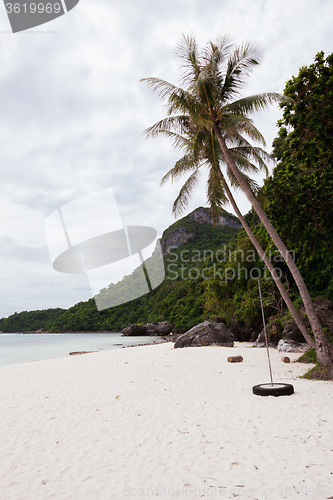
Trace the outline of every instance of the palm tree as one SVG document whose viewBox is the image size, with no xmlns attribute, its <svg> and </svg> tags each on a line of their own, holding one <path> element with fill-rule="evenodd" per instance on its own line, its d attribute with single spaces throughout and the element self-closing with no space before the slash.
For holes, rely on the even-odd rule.
<svg viewBox="0 0 333 500">
<path fill-rule="evenodd" d="M 174 181 L 186 172 L 193 171 L 181 189 L 173 205 L 173 213 L 176 215 L 184 210 L 188 203 L 190 194 L 197 183 L 199 170 L 202 166 L 207 166 L 209 170 L 207 189 L 207 196 L 215 222 L 217 222 L 221 205 L 228 201 L 230 202 L 256 250 L 270 272 L 288 308 L 310 347 L 314 347 L 314 343 L 303 320 L 299 315 L 272 264 L 242 215 L 236 203 L 228 185 L 221 171 L 220 165 L 224 163 L 224 158 L 215 134 L 205 134 L 188 125 L 186 136 L 167 130 L 167 135 L 173 139 L 174 143 L 186 150 L 184 157 L 177 161 L 174 167 L 162 178 L 161 186 L 168 180 Z M 238 137 L 237 143 L 242 145 L 228 148 L 239 169 L 243 170 L 242 176 L 253 192 L 258 191 L 258 185 L 248 175 L 244 174 L 244 170 L 257 172 L 260 168 L 267 172 L 267 167 L 264 161 L 271 158 L 265 151 L 257 147 L 251 147 Z M 227 165 L 227 174 L 233 187 L 239 187 L 238 182 Z M 252 155 L 257 161 L 259 168 L 249 161 Z M 148 135 L 154 134 L 154 126 L 147 131 Z M 160 128 L 159 134 L 163 133 Z"/>
<path fill-rule="evenodd" d="M 186 88 L 178 87 L 158 78 L 150 78 L 144 79 L 152 90 L 157 91 L 162 99 L 167 100 L 169 110 L 168 117 L 146 130 L 148 136 L 166 135 L 172 137 L 176 146 L 185 146 L 180 137 L 191 135 L 197 138 L 190 137 L 193 158 L 183 158 L 178 166 L 186 170 L 186 162 L 195 164 L 204 153 L 207 136 L 213 137 L 212 146 L 218 142 L 219 151 L 228 172 L 246 195 L 261 221 L 266 228 L 273 242 L 283 257 L 298 287 L 315 337 L 317 357 L 320 364 L 333 366 L 333 348 L 326 337 L 319 321 L 303 278 L 289 252 L 261 207 L 254 193 L 248 178 L 242 173 L 240 167 L 245 167 L 244 159 L 251 157 L 260 164 L 263 155 L 253 147 L 244 136 L 265 145 L 264 139 L 249 117 L 250 113 L 264 109 L 273 102 L 281 102 L 285 97 L 275 93 L 264 93 L 241 98 L 239 92 L 252 68 L 260 62 L 260 57 L 256 48 L 247 43 L 233 49 L 227 38 L 221 38 L 216 43 L 210 42 L 200 52 L 194 36 L 184 36 L 184 40 L 177 48 L 176 56 L 181 59 L 183 71 L 182 84 Z M 185 185 L 185 197 L 197 174 L 195 170 Z M 243 153 L 238 156 L 231 149 L 235 145 L 243 149 Z M 216 203 L 218 207 L 219 201 L 217 195 Z"/>
</svg>

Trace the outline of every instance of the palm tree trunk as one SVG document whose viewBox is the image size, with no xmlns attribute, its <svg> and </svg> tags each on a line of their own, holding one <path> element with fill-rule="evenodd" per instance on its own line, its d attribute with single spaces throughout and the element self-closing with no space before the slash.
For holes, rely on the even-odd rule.
<svg viewBox="0 0 333 500">
<path fill-rule="evenodd" d="M 256 198 L 243 178 L 232 158 L 224 140 L 220 128 L 215 122 L 213 128 L 216 134 L 224 156 L 229 167 L 235 176 L 240 186 L 246 195 L 257 214 L 267 230 L 273 242 L 283 257 L 293 277 L 300 292 L 315 339 L 317 357 L 320 364 L 324 365 L 333 366 L 333 347 L 329 342 L 324 333 L 316 313 L 309 293 L 303 278 L 298 268 L 292 258 L 289 252 L 263 210 Z"/>
<path fill-rule="evenodd" d="M 315 348 L 314 343 L 303 321 L 299 315 L 290 298 L 280 279 L 275 272 L 274 267 L 263 249 L 243 217 L 223 176 L 223 184 L 229 200 L 241 223 L 249 238 L 263 261 L 270 272 L 280 292 L 282 297 L 285 302 L 297 325 L 301 331 L 306 341 L 311 348 Z"/>
</svg>

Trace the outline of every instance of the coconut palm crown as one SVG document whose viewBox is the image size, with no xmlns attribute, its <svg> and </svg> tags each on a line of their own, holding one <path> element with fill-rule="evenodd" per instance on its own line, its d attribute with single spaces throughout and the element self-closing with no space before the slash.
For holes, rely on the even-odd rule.
<svg viewBox="0 0 333 500">
<path fill-rule="evenodd" d="M 186 173 L 191 173 L 181 190 L 173 206 L 174 215 L 182 212 L 188 203 L 189 197 L 198 180 L 199 168 L 205 165 L 208 169 L 207 197 L 215 219 L 218 217 L 219 208 L 227 201 L 220 166 L 224 165 L 232 186 L 239 187 L 239 183 L 227 163 L 213 128 L 214 123 L 220 128 L 229 151 L 243 178 L 253 193 L 257 192 L 258 186 L 246 173 L 256 173 L 260 170 L 267 172 L 266 162 L 272 159 L 261 147 L 253 146 L 248 140 L 253 140 L 265 147 L 265 139 L 247 115 L 255 111 L 263 109 L 275 101 L 281 101 L 284 97 L 275 93 L 260 94 L 234 100 L 242 87 L 253 66 L 259 64 L 260 56 L 256 48 L 247 43 L 231 51 L 232 46 L 226 37 L 220 39 L 215 43 L 210 42 L 203 50 L 199 51 L 195 38 L 191 36 L 184 36 L 182 44 L 177 47 L 176 55 L 180 59 L 183 69 L 182 83 L 186 88 L 177 87 L 159 78 L 148 78 L 143 80 L 168 103 L 168 117 L 160 121 L 145 131 L 147 136 L 153 137 L 164 135 L 170 138 L 175 146 L 185 150 L 185 154 L 162 179 L 162 184 L 167 180 L 174 180 Z"/>
</svg>

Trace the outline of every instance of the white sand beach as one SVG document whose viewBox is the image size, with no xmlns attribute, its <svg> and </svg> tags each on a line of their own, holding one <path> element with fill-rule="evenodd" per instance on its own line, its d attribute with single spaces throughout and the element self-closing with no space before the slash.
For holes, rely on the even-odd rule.
<svg viewBox="0 0 333 500">
<path fill-rule="evenodd" d="M 252 385 L 269 382 L 266 349 L 249 348 L 251 344 L 235 344 L 235 348 L 213 347 L 174 349 L 172 342 L 1 367 L 1 414 L 0 439 L 1 445 L 0 500 L 118 500 L 126 498 L 240 498 L 263 499 L 333 498 L 333 382 L 309 381 L 297 378 L 308 369 L 309 365 L 281 362 L 282 353 L 270 348 L 274 381 L 292 383 L 296 392 L 292 396 L 263 397 L 252 394 Z M 227 363 L 227 356 L 243 355 L 243 363 Z M 287 354 L 293 361 L 299 354 Z"/>
</svg>

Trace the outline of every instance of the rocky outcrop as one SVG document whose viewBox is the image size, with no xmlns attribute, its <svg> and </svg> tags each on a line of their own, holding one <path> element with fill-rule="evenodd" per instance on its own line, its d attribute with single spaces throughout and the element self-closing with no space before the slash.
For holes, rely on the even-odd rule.
<svg viewBox="0 0 333 500">
<path fill-rule="evenodd" d="M 288 339 L 281 339 L 278 343 L 277 349 L 281 352 L 287 352 L 302 353 L 306 351 L 310 348 L 308 344 L 296 342 Z"/>
<path fill-rule="evenodd" d="M 193 238 L 197 235 L 195 231 L 186 229 L 186 224 L 183 226 L 179 225 L 173 229 L 172 226 L 167 230 L 166 235 L 161 238 L 161 247 L 163 255 L 165 256 L 170 248 L 177 249 L 191 238 Z M 199 207 L 183 219 L 196 222 L 200 224 L 207 223 L 213 226 L 213 220 L 209 208 Z M 243 228 L 237 218 L 225 211 L 219 218 L 217 225 L 221 227 L 229 226 L 238 229 Z"/>
<path fill-rule="evenodd" d="M 315 299 L 313 302 L 316 313 L 321 323 L 329 329 L 332 334 L 333 332 L 333 303 L 328 300 L 324 299 Z M 306 314 L 305 307 L 301 305 L 300 312 L 302 315 Z"/>
<path fill-rule="evenodd" d="M 306 341 L 305 340 L 300 330 L 294 321 L 290 323 L 285 325 L 285 327 L 282 333 L 282 337 L 295 342 L 299 343 L 303 343 Z M 306 326 L 308 329 L 310 326 L 308 320 L 305 320 Z"/>
<path fill-rule="evenodd" d="M 190 214 L 189 214 L 188 218 L 199 223 L 207 223 L 213 225 L 213 219 L 210 212 L 209 208 L 199 207 Z M 216 226 L 223 226 L 221 227 L 230 226 L 239 229 L 242 227 L 239 221 L 234 217 L 226 215 L 220 215 Z"/>
<path fill-rule="evenodd" d="M 218 345 L 222 346 L 233 347 L 233 340 L 230 332 L 223 323 L 213 323 L 208 321 L 204 321 L 191 329 L 179 337 L 176 341 L 174 348 L 193 347 L 197 347 L 213 345 Z"/>
<path fill-rule="evenodd" d="M 253 342 L 258 335 L 258 331 L 261 331 L 253 326 L 255 325 L 246 325 L 245 322 L 241 321 L 236 321 L 233 319 L 230 324 L 229 329 L 232 335 L 234 341 L 246 341 Z"/>
<path fill-rule="evenodd" d="M 122 335 L 125 336 L 142 336 L 146 335 L 146 330 L 144 326 L 145 325 L 141 325 L 133 324 L 129 326 L 122 329 Z"/>
<path fill-rule="evenodd" d="M 266 343 L 264 330 L 262 330 L 255 341 L 253 346 L 258 348 L 262 348 L 266 347 Z M 276 347 L 276 343 L 272 342 L 269 337 L 268 332 L 267 333 L 268 341 L 268 345 L 271 347 Z"/>
<path fill-rule="evenodd" d="M 143 326 L 146 328 L 146 335 L 161 335 L 161 336 L 165 335 L 169 335 L 172 330 L 173 326 L 172 324 L 166 321 L 162 322 L 156 322 L 149 323 Z"/>
<path fill-rule="evenodd" d="M 133 324 L 127 327 L 122 330 L 122 336 L 151 336 L 156 335 L 160 336 L 169 335 L 172 330 L 173 326 L 172 324 L 166 321 L 162 322 L 156 322 L 158 321 L 142 325 Z"/>
<path fill-rule="evenodd" d="M 322 325 L 326 327 L 333 333 L 333 303 L 328 300 L 324 299 L 315 299 L 313 303 L 316 313 Z M 286 324 L 284 329 L 282 333 L 282 337 L 299 343 L 304 343 L 305 340 L 301 332 L 295 322 L 291 321 L 290 323 Z M 304 317 L 306 328 L 310 328 L 309 320 L 305 316 L 306 312 L 304 306 L 301 306 L 299 313 Z"/>
<path fill-rule="evenodd" d="M 161 247 L 163 255 L 167 254 L 168 250 L 172 248 L 175 249 L 179 248 L 182 245 L 195 236 L 195 233 L 189 232 L 183 227 L 179 227 L 170 232 L 166 238 L 162 239 L 161 243 Z"/>
</svg>

